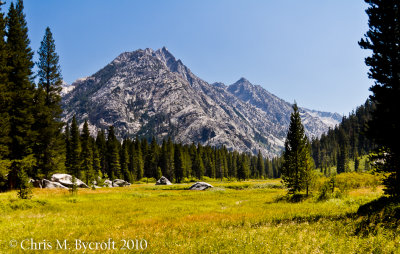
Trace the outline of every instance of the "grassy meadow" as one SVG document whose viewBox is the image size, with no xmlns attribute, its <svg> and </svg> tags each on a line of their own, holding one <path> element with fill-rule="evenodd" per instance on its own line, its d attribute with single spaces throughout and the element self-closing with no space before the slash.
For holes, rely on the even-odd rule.
<svg viewBox="0 0 400 254">
<path fill-rule="evenodd" d="M 170 186 L 156 186 L 152 184 L 138 184 L 123 188 L 80 189 L 77 195 L 73 196 L 66 190 L 35 189 L 32 200 L 18 200 L 15 192 L 0 193 L 0 253 L 31 253 L 20 248 L 21 241 L 29 239 L 23 243 L 23 248 L 42 247 L 41 251 L 31 251 L 37 253 L 169 253 L 400 253 L 400 237 L 390 230 L 383 229 L 377 234 L 371 234 L 363 236 L 355 234 L 358 220 L 354 215 L 359 206 L 377 198 L 383 194 L 380 186 L 349 188 L 339 196 L 322 201 L 317 201 L 318 192 L 313 192 L 315 196 L 298 203 L 286 202 L 283 197 L 287 193 L 278 180 L 254 181 L 240 182 L 212 182 L 215 188 L 204 191 L 190 191 L 186 189 L 192 184 L 178 184 Z M 115 243 L 115 250 L 102 250 L 94 244 L 103 242 L 103 248 L 110 237 Z M 75 239 L 85 242 L 92 242 L 92 250 L 86 250 L 80 245 L 75 245 Z M 56 240 L 68 242 L 69 249 L 56 249 L 57 245 Z M 143 250 L 134 246 L 145 238 L 148 247 Z M 123 246 L 129 239 L 133 240 L 122 250 Z M 51 246 L 43 249 L 46 244 Z M 31 246 L 31 241 L 37 244 Z M 10 244 L 18 245 L 12 248 Z"/>
</svg>

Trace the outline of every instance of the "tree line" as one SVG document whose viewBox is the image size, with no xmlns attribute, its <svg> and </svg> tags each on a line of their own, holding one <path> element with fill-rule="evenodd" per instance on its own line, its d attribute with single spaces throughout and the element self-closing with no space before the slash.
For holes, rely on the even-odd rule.
<svg viewBox="0 0 400 254">
<path fill-rule="evenodd" d="M 123 179 L 130 182 L 138 181 L 144 178 L 152 178 L 159 179 L 162 175 L 177 183 L 191 179 L 201 179 L 205 176 L 212 178 L 225 179 L 236 179 L 243 180 L 251 178 L 276 178 L 280 177 L 279 169 L 281 161 L 278 157 L 271 160 L 263 157 L 259 151 L 257 156 L 247 153 L 240 153 L 236 151 L 230 151 L 224 146 L 218 148 L 199 144 L 189 144 L 173 143 L 170 137 L 164 139 L 159 143 L 154 137 L 150 140 L 137 137 L 135 139 L 125 138 L 122 142 L 116 138 L 114 127 L 110 126 L 107 132 L 100 130 L 95 138 L 90 135 L 89 127 L 86 120 L 83 125 L 82 132 L 79 131 L 77 120 L 73 117 L 71 124 L 67 124 L 65 133 L 66 155 L 66 171 L 88 183 L 97 178 Z"/>
<path fill-rule="evenodd" d="M 336 172 L 338 173 L 354 171 L 359 171 L 360 167 L 360 157 L 369 154 L 375 147 L 375 146 L 371 139 L 365 135 L 367 131 L 368 123 L 371 117 L 371 113 L 374 109 L 375 106 L 371 100 L 367 100 L 364 104 L 356 108 L 356 110 L 350 113 L 348 117 L 344 116 L 340 124 L 333 129 L 329 129 L 327 133 L 322 134 L 320 138 L 315 138 L 311 140 L 312 152 L 312 156 L 314 160 L 316 168 L 318 168 L 326 175 L 330 175 L 330 167 L 336 167 Z M 350 160 L 354 161 L 354 168 L 350 168 L 349 164 Z"/>
</svg>

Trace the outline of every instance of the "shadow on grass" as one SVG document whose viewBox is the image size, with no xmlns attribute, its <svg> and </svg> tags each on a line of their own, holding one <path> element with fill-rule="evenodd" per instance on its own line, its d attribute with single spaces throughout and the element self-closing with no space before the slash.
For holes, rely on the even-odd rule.
<svg viewBox="0 0 400 254">
<path fill-rule="evenodd" d="M 311 198 L 313 197 L 310 195 L 302 194 L 298 194 L 298 193 L 296 194 L 287 194 L 283 196 L 277 196 L 273 202 L 273 203 L 280 202 L 295 203 L 299 203 Z"/>
<path fill-rule="evenodd" d="M 357 226 L 355 232 L 356 235 L 366 236 L 370 234 L 376 235 L 380 233 L 383 229 L 390 229 L 395 234 L 400 231 L 400 200 L 392 198 L 386 197 L 382 197 L 359 207 L 357 214 L 358 218 L 357 222 Z"/>
<path fill-rule="evenodd" d="M 272 220 L 272 224 L 285 224 L 294 222 L 295 223 L 316 223 L 322 220 L 337 221 L 356 218 L 355 217 L 355 213 L 345 213 L 347 214 L 337 215 L 324 215 L 320 214 L 308 215 L 297 215 L 290 218 L 280 218 L 274 219 Z"/>
</svg>

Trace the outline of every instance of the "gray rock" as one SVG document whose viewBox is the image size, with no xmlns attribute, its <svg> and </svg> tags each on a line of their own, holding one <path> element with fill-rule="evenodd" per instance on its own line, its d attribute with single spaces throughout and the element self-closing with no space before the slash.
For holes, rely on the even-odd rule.
<svg viewBox="0 0 400 254">
<path fill-rule="evenodd" d="M 107 180 L 104 181 L 104 185 L 102 186 L 107 187 L 113 187 L 113 182 L 107 179 Z"/>
<path fill-rule="evenodd" d="M 190 190 L 205 190 L 209 188 L 213 188 L 213 186 L 205 182 L 197 182 L 188 189 Z"/>
<path fill-rule="evenodd" d="M 42 188 L 42 180 L 40 180 L 30 179 L 29 182 L 30 183 L 34 186 L 32 187 L 38 188 Z"/>
<path fill-rule="evenodd" d="M 152 134 L 161 141 L 169 131 L 169 127 L 173 127 L 175 141 L 185 144 L 198 143 L 218 147 L 224 146 L 228 149 L 255 154 L 259 151 L 266 157 L 272 158 L 280 154 L 283 149 L 292 110 L 292 105 L 270 93 L 260 86 L 252 84 L 243 78 L 228 87 L 220 83 L 212 85 L 193 74 L 190 69 L 172 55 L 165 47 L 156 51 L 148 49 L 122 53 L 108 65 L 91 76 L 77 81 L 65 88 L 62 102 L 64 110 L 62 120 L 68 123 L 75 114 L 78 122 L 90 119 L 88 123 L 91 134 L 96 135 L 97 130 L 113 125 L 118 129 L 117 136 L 121 139 L 126 136 L 135 136 L 145 130 L 153 130 Z M 341 121 L 342 115 L 309 110 L 301 108 L 300 111 L 305 130 L 308 137 L 318 136 L 332 128 Z M 85 97 L 85 104 L 80 100 Z"/>
<path fill-rule="evenodd" d="M 52 189 L 60 188 L 63 189 L 69 189 L 60 183 L 50 181 L 46 179 L 44 179 L 42 180 L 43 188 Z"/>
<path fill-rule="evenodd" d="M 68 174 L 53 174 L 51 178 L 51 181 L 60 183 L 61 184 L 67 187 L 72 187 L 73 185 L 72 180 L 72 176 Z M 76 178 L 76 185 L 80 188 L 88 188 L 88 186 L 83 182 L 80 179 Z"/>
<path fill-rule="evenodd" d="M 155 185 L 172 185 L 172 184 L 166 177 L 162 176 L 156 183 Z"/>
<path fill-rule="evenodd" d="M 124 180 L 120 179 L 115 179 L 114 181 L 113 179 L 112 185 L 115 187 L 123 187 L 131 185 L 130 183 Z"/>
</svg>

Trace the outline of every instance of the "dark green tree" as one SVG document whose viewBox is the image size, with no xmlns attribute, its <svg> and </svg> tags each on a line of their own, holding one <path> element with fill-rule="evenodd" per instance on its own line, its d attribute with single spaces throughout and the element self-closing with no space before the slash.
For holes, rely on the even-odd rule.
<svg viewBox="0 0 400 254">
<path fill-rule="evenodd" d="M 110 126 L 108 131 L 107 146 L 107 152 L 106 156 L 107 166 L 107 172 L 108 176 L 112 179 L 121 178 L 121 172 L 120 159 L 119 152 L 120 148 L 120 144 L 115 135 L 114 128 L 114 126 Z"/>
<path fill-rule="evenodd" d="M 0 3 L 0 161 L 7 157 L 9 154 L 8 145 L 9 147 L 11 139 L 9 135 L 10 129 L 10 120 L 9 113 L 10 97 L 8 87 L 8 76 L 7 55 L 7 51 L 5 39 L 5 28 L 6 24 L 4 16 L 1 9 L 2 7 L 2 3 Z M 4 167 L 4 173 L 6 174 L 5 169 Z"/>
<path fill-rule="evenodd" d="M 83 179 L 86 183 L 87 184 L 92 184 L 93 181 L 95 177 L 95 173 L 93 167 L 93 149 L 91 146 L 93 141 L 89 131 L 88 124 L 86 120 L 85 120 L 82 131 L 81 138 L 81 168 L 80 166 L 82 173 L 80 174 L 84 177 Z"/>
<path fill-rule="evenodd" d="M 162 171 L 163 175 L 169 179 L 171 181 L 173 181 L 174 177 L 174 147 L 172 142 L 170 138 L 169 137 L 167 141 L 164 140 L 162 145 L 161 152 L 160 164 Z"/>
<path fill-rule="evenodd" d="M 11 167 L 11 171 L 16 173 L 17 175 L 16 180 L 17 178 L 17 194 L 20 199 L 30 199 L 32 196 L 32 186 L 30 182 L 29 183 L 29 178 L 27 174 L 27 170 L 32 167 L 31 163 L 34 162 L 33 157 L 34 156 L 28 156 L 21 160 L 13 160 Z"/>
<path fill-rule="evenodd" d="M 98 183 L 98 179 L 99 175 L 101 178 L 103 175 L 103 174 L 101 170 L 101 163 L 99 151 L 95 142 L 94 138 L 92 138 L 91 141 L 91 146 L 93 150 L 92 149 L 93 159 L 93 164 L 94 178 Z"/>
<path fill-rule="evenodd" d="M 157 143 L 155 138 L 153 137 L 149 148 L 147 153 L 145 161 L 146 177 L 153 177 L 158 179 L 157 176 L 158 165 L 159 155 L 159 147 Z"/>
<path fill-rule="evenodd" d="M 129 182 L 134 182 L 132 181 L 136 179 L 133 179 L 132 175 L 129 170 L 129 156 L 128 152 L 130 145 L 130 143 L 128 139 L 125 139 L 123 142 L 120 152 L 120 158 L 121 172 L 124 180 L 128 181 Z"/>
<path fill-rule="evenodd" d="M 400 5 L 398 0 L 365 0 L 369 7 L 366 11 L 369 18 L 369 29 L 359 44 L 364 49 L 371 50 L 373 54 L 365 59 L 366 65 L 370 67 L 369 72 L 369 78 L 374 79 L 376 83 L 369 89 L 373 94 L 369 97 L 376 106 L 372 113 L 372 118 L 368 123 L 369 126 L 367 134 L 378 147 L 376 159 L 376 163 L 377 169 L 389 173 L 384 182 L 386 194 L 396 197 L 400 196 L 400 120 L 400 47 Z"/>
<path fill-rule="evenodd" d="M 177 183 L 180 183 L 182 180 L 184 176 L 185 167 L 185 163 L 182 145 L 181 144 L 177 144 L 175 145 L 174 154 L 174 160 L 175 178 Z"/>
<path fill-rule="evenodd" d="M 308 140 L 305 134 L 303 125 L 302 125 L 299 111 L 296 102 L 293 106 L 293 111 L 290 118 L 290 123 L 289 128 L 285 142 L 285 149 L 283 155 L 284 161 L 282 167 L 282 179 L 284 183 L 288 188 L 290 193 L 297 193 L 304 189 L 305 187 L 310 185 L 304 183 L 307 181 L 306 176 L 308 176 L 309 170 L 313 170 L 310 164 L 311 159 L 310 156 L 308 144 Z"/>
<path fill-rule="evenodd" d="M 249 178 L 250 172 L 250 164 L 248 156 L 245 154 L 243 153 L 238 156 L 238 160 L 237 165 L 238 165 L 237 178 L 240 180 L 245 180 Z"/>
<path fill-rule="evenodd" d="M 102 130 L 98 132 L 96 139 L 96 146 L 98 150 L 100 163 L 100 169 L 103 175 L 107 173 L 106 170 L 107 165 L 106 161 L 107 147 L 106 138 L 104 130 L 102 128 Z"/>
<path fill-rule="evenodd" d="M 196 152 L 194 161 L 193 162 L 192 168 L 194 172 L 197 179 L 202 179 L 204 174 L 205 169 L 204 166 L 202 158 L 198 152 Z"/>
<path fill-rule="evenodd" d="M 348 137 L 345 132 L 343 128 L 342 127 L 339 131 L 339 135 L 338 140 L 339 149 L 337 153 L 337 173 L 341 173 L 349 171 L 348 163 L 349 159 L 349 148 Z"/>
<path fill-rule="evenodd" d="M 7 60 L 8 78 L 7 87 L 9 99 L 9 103 L 7 108 L 9 115 L 9 135 L 10 139 L 9 150 L 9 158 L 18 160 L 22 159 L 32 153 L 32 149 L 36 136 L 32 129 L 34 121 L 33 108 L 35 89 L 32 80 L 32 69 L 34 65 L 32 61 L 33 53 L 29 45 L 30 41 L 28 37 L 28 30 L 24 12 L 23 1 L 19 0 L 15 6 L 11 2 L 7 19 L 7 41 L 6 45 L 7 53 Z"/>
<path fill-rule="evenodd" d="M 260 178 L 264 178 L 265 176 L 264 157 L 263 159 L 260 149 L 258 152 L 257 161 L 257 171 Z"/>
<path fill-rule="evenodd" d="M 50 28 L 47 27 L 38 54 L 40 59 L 37 63 L 39 80 L 35 98 L 35 117 L 34 130 L 39 133 L 35 141 L 34 152 L 37 162 L 37 167 L 45 177 L 49 177 L 52 173 L 62 171 L 63 167 L 64 152 L 61 131 L 63 124 L 60 119 L 62 111 L 61 106 L 61 96 L 60 96 L 62 81 L 61 72 L 59 64 L 59 58 L 55 50 L 55 43 Z"/>
<path fill-rule="evenodd" d="M 71 148 L 70 141 L 71 137 L 70 132 L 70 127 L 68 123 L 67 122 L 65 129 L 64 137 L 65 141 L 65 167 L 68 173 L 69 171 L 70 173 L 71 161 Z"/>
<path fill-rule="evenodd" d="M 69 169 L 67 169 L 67 173 L 68 172 L 72 175 L 80 179 L 81 177 L 81 148 L 80 135 L 78 126 L 75 115 L 73 117 L 70 130 L 70 138 L 69 142 L 70 148 L 70 162 Z"/>
<path fill-rule="evenodd" d="M 144 175 L 144 163 L 143 159 L 142 148 L 140 140 L 139 141 L 138 136 L 135 141 L 135 151 L 134 158 L 136 170 L 136 174 L 135 176 L 137 180 L 140 180 Z"/>
</svg>

